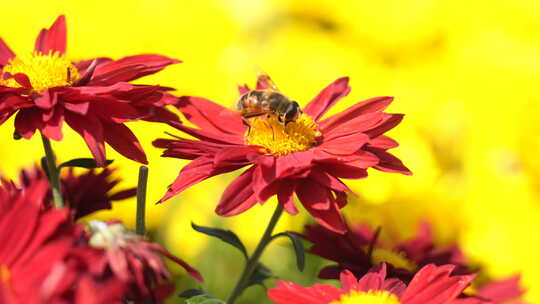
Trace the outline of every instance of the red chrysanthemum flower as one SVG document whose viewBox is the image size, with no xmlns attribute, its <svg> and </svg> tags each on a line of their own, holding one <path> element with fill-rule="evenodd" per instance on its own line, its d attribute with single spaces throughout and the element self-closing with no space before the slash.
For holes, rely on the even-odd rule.
<svg viewBox="0 0 540 304">
<path fill-rule="evenodd" d="M 129 198 L 136 195 L 136 188 L 131 188 L 124 190 L 111 192 L 122 179 L 112 177 L 115 170 L 110 168 L 88 170 L 81 174 L 77 174 L 73 168 L 69 168 L 68 171 L 61 175 L 60 181 L 64 199 L 69 205 L 70 212 L 74 219 L 88 215 L 96 211 L 106 209 L 112 209 L 112 201 L 117 201 Z M 36 165 L 34 168 L 27 170 L 22 170 L 20 174 L 19 183 L 17 184 L 4 178 L 0 179 L 0 183 L 5 191 L 21 191 L 43 181 L 48 182 L 45 171 Z M 44 197 L 43 206 L 46 208 L 52 207 L 50 203 L 52 199 L 52 192 L 49 188 L 48 195 Z"/>
<path fill-rule="evenodd" d="M 1 293 L 0 300 L 5 299 L 0 303 L 58 303 L 50 300 L 53 298 L 52 286 L 44 283 L 51 278 L 53 271 L 65 258 L 83 234 L 83 230 L 69 220 L 69 214 L 67 209 L 58 210 L 53 208 L 43 211 L 42 202 L 48 190 L 48 184 L 42 181 L 33 185 L 22 192 L 11 191 L 5 187 L 0 188 L 0 245 L 0 285 Z"/>
<path fill-rule="evenodd" d="M 341 273 L 340 277 L 343 288 L 339 288 L 331 285 L 317 284 L 311 287 L 304 287 L 291 282 L 278 281 L 278 286 L 270 289 L 267 294 L 276 304 L 350 304 L 355 303 L 400 304 L 448 304 L 455 303 L 456 299 L 471 282 L 475 275 L 450 276 L 455 266 L 451 265 L 437 266 L 428 264 L 422 268 L 407 285 L 397 279 L 386 279 L 386 267 L 383 263 L 381 269 L 377 272 L 370 272 L 358 280 L 350 271 L 346 270 Z M 466 304 L 483 303 L 476 299 L 466 299 Z"/>
<path fill-rule="evenodd" d="M 105 276 L 110 275 L 127 284 L 128 288 L 127 298 L 139 301 L 147 301 L 156 300 L 153 291 L 157 284 L 161 284 L 171 277 L 162 259 L 163 256 L 184 268 L 190 275 L 199 281 L 203 280 L 199 272 L 180 259 L 170 253 L 159 244 L 150 242 L 126 228 L 118 222 L 105 222 L 93 220 L 89 222 L 89 245 L 95 249 L 97 254 L 92 263 L 92 272 Z"/>
<path fill-rule="evenodd" d="M 100 58 L 73 63 L 65 57 L 66 45 L 66 24 L 64 16 L 60 16 L 49 29 L 43 29 L 37 38 L 33 54 L 16 56 L 0 38 L 0 125 L 16 112 L 15 125 L 16 132 L 24 138 L 31 138 L 37 129 L 46 137 L 56 140 L 62 140 L 62 126 L 64 122 L 81 135 L 100 166 L 105 166 L 105 142 L 127 158 L 143 163 L 147 163 L 146 156 L 135 135 L 125 126 L 124 122 L 142 119 L 163 122 L 178 121 L 177 116 L 163 107 L 177 100 L 165 92 L 170 89 L 158 86 L 134 85 L 127 82 L 143 76 L 155 73 L 169 65 L 181 62 L 164 56 L 150 54 L 131 56 L 116 60 Z"/>
<path fill-rule="evenodd" d="M 351 271 L 355 276 L 360 277 L 366 274 L 372 267 L 384 262 L 388 265 L 388 277 L 398 278 L 405 282 L 409 282 L 419 268 L 429 264 L 441 265 L 450 264 L 455 265 L 457 273 L 462 274 L 467 273 L 464 256 L 458 246 L 454 244 L 440 248 L 435 245 L 429 224 L 425 222 L 419 225 L 417 234 L 410 239 L 392 244 L 386 244 L 378 240 L 378 232 L 372 230 L 366 225 L 361 224 L 347 229 L 345 234 L 336 233 L 318 225 L 306 225 L 304 238 L 313 243 L 309 252 L 338 263 L 324 268 L 319 272 L 319 277 L 323 279 L 338 279 L 341 272 L 346 269 Z"/>
<path fill-rule="evenodd" d="M 251 166 L 226 188 L 216 211 L 219 215 L 230 216 L 243 212 L 258 202 L 262 203 L 275 194 L 283 208 L 292 215 L 298 213 L 292 197 L 294 193 L 312 216 L 324 226 L 338 232 L 345 232 L 346 228 L 339 211 L 347 202 L 346 193 L 351 191 L 339 178 L 357 179 L 367 176 L 367 168 L 372 167 L 383 171 L 411 174 L 400 160 L 388 153 L 388 149 L 396 147 L 398 143 L 383 134 L 397 125 L 402 119 L 402 114 L 389 114 L 382 112 L 392 101 L 392 97 L 377 97 L 361 102 L 342 112 L 325 119 L 321 119 L 334 104 L 349 93 L 348 78 L 341 78 L 332 83 L 308 104 L 296 121 L 281 125 L 276 117 L 251 118 L 249 132 L 239 112 L 230 110 L 205 99 L 196 97 L 181 97 L 178 104 L 180 110 L 188 120 L 201 129 L 191 128 L 177 123 L 172 126 L 200 140 L 183 139 L 159 139 L 154 142 L 154 146 L 166 149 L 162 156 L 194 160 L 185 167 L 160 201 L 164 201 L 181 192 L 185 189 L 209 177 L 239 169 L 246 166 Z M 256 88 L 262 90 L 269 87 L 268 77 L 260 77 Z M 246 93 L 246 86 L 240 88 L 240 93 Z"/>
</svg>

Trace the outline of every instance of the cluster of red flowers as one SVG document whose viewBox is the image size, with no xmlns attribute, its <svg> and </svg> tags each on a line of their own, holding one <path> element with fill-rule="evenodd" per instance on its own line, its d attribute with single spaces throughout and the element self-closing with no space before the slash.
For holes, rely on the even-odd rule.
<svg viewBox="0 0 540 304">
<path fill-rule="evenodd" d="M 362 303 L 370 297 L 374 298 L 379 297 L 381 302 L 375 303 L 416 303 L 420 304 L 443 303 L 466 304 L 502 304 L 506 303 L 525 304 L 522 298 L 524 292 L 519 285 L 519 275 L 503 280 L 488 281 L 476 287 L 476 291 L 472 293 L 465 290 L 473 281 L 476 271 L 467 266 L 466 259 L 456 243 L 439 249 L 434 243 L 429 224 L 423 222 L 419 227 L 417 234 L 408 240 L 391 244 L 384 244 L 378 240 L 380 229 L 374 232 L 367 225 L 358 225 L 352 228 L 348 228 L 345 234 L 336 233 L 318 225 L 308 225 L 303 237 L 314 245 L 308 250 L 314 254 L 339 264 L 323 267 L 318 276 L 324 279 L 340 279 L 344 289 L 328 285 L 317 284 L 311 287 L 303 287 L 291 282 L 280 281 L 276 287 L 268 291 L 268 295 L 277 303 L 303 304 L 312 303 Z"/>
<path fill-rule="evenodd" d="M 184 262 L 175 257 L 158 244 L 150 242 L 128 230 L 121 223 L 93 221 L 86 226 L 74 222 L 74 217 L 88 211 L 89 206 L 83 204 L 96 197 L 103 199 L 95 201 L 98 205 L 92 205 L 93 211 L 109 206 L 111 201 L 129 193 L 124 191 L 111 195 L 106 194 L 118 181 L 108 181 L 109 169 L 97 174 L 91 172 L 81 175 L 75 175 L 72 171 L 63 179 L 66 191 L 79 205 L 73 204 L 71 208 L 55 209 L 50 206 L 50 186 L 39 170 L 23 171 L 20 185 L 4 178 L 0 191 L 0 240 L 3 245 L 0 249 L 0 303 L 120 303 L 125 299 L 141 301 L 146 300 L 161 300 L 165 295 L 161 286 L 170 275 L 162 261 L 162 256 L 166 257 L 183 267 L 194 277 L 201 281 L 200 274 Z M 94 188 L 92 192 L 82 186 L 89 180 L 97 181 L 94 185 L 103 185 L 103 188 Z"/>
<path fill-rule="evenodd" d="M 171 276 L 163 261 L 163 256 L 179 265 L 199 281 L 203 279 L 197 271 L 159 245 L 129 230 L 118 221 L 78 223 L 79 219 L 101 209 L 110 209 L 112 201 L 133 197 L 136 192 L 135 188 L 110 193 L 120 180 L 111 178 L 112 169 L 93 169 L 79 175 L 71 168 L 63 176 L 56 166 L 49 139 L 61 141 L 64 122 L 82 136 L 99 167 L 106 167 L 105 142 L 128 159 L 147 164 L 145 153 L 135 135 L 126 127 L 125 122 L 143 120 L 168 124 L 191 137 L 154 140 L 154 146 L 165 149 L 162 156 L 191 160 L 181 171 L 160 202 L 165 201 L 207 178 L 246 168 L 225 190 L 216 208 L 217 215 L 234 216 L 277 195 L 278 206 L 261 244 L 268 245 L 276 221 L 283 210 L 293 215 L 298 213 L 295 197 L 319 224 L 308 226 L 303 237 L 313 243 L 310 252 L 337 263 L 320 270 L 320 279 L 341 279 L 342 288 L 322 284 L 306 287 L 282 281 L 267 294 L 276 303 L 299 304 L 373 303 L 438 304 L 522 303 L 518 277 L 477 286 L 474 291 L 465 290 L 476 276 L 456 244 L 440 249 L 433 242 L 429 226 L 421 226 L 418 235 L 404 242 L 384 243 L 378 239 L 380 230 L 372 230 L 366 226 L 349 227 L 341 213 L 352 192 L 342 180 L 366 178 L 370 168 L 382 171 L 410 175 L 409 169 L 387 150 L 397 147 L 398 143 L 384 134 L 402 122 L 403 115 L 383 112 L 393 99 L 389 97 L 376 97 L 358 103 L 340 113 L 327 117 L 326 113 L 351 91 L 346 77 L 338 79 L 326 87 L 301 110 L 297 103 L 283 96 L 267 75 L 260 76 L 253 91 L 246 85 L 239 87 L 241 111 L 231 110 L 203 98 L 190 96 L 174 97 L 168 87 L 130 84 L 132 80 L 154 73 L 180 61 L 156 54 L 135 55 L 116 60 L 101 58 L 72 62 L 66 59 L 66 20 L 61 15 L 49 29 L 43 29 L 38 36 L 33 54 L 17 56 L 0 38 L 0 125 L 15 114 L 15 137 L 30 138 L 38 130 L 43 137 L 48 165 L 21 172 L 18 183 L 2 177 L 0 183 L 0 303 L 86 303 L 162 302 L 173 290 L 166 282 Z M 195 128 L 182 124 L 177 115 L 167 109 L 174 105 Z M 231 304 L 246 286 L 241 278 L 230 300 Z M 257 257 L 248 261 L 245 273 L 249 276 L 251 266 L 257 266 Z M 234 244 L 239 248 L 245 250 L 243 244 Z"/>
</svg>

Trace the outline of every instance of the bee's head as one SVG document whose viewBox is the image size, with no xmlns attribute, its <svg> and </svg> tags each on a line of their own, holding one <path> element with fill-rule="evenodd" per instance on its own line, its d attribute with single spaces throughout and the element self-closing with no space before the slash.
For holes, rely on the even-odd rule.
<svg viewBox="0 0 540 304">
<path fill-rule="evenodd" d="M 284 118 L 285 124 L 286 124 L 292 121 L 296 121 L 299 117 L 302 112 L 299 105 L 296 101 L 291 101 L 288 106 L 286 110 L 285 109 Z"/>
</svg>

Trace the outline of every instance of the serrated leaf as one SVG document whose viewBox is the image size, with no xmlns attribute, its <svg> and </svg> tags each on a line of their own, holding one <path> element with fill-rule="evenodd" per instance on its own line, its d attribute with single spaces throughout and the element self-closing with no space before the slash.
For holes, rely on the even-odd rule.
<svg viewBox="0 0 540 304">
<path fill-rule="evenodd" d="M 261 284 L 262 286 L 263 281 L 272 277 L 272 273 L 270 269 L 261 263 L 258 263 L 258 264 L 256 268 L 252 274 L 246 285 L 246 288 L 249 287 L 253 285 Z"/>
<path fill-rule="evenodd" d="M 287 237 L 291 240 L 296 256 L 296 261 L 297 267 L 301 272 L 304 270 L 305 264 L 305 253 L 303 244 L 300 238 L 297 234 L 289 232 L 283 232 L 273 236 L 273 239 L 275 239 L 282 236 Z"/>
<path fill-rule="evenodd" d="M 73 159 L 69 161 L 63 163 L 58 166 L 58 170 L 59 169 L 66 167 L 78 167 L 82 168 L 91 169 L 98 168 L 97 164 L 95 160 L 91 158 L 76 158 L 78 159 Z M 106 160 L 106 166 L 110 165 L 113 161 L 114 160 Z"/>
<path fill-rule="evenodd" d="M 224 230 L 224 229 L 201 226 L 196 225 L 192 222 L 193 229 L 201 233 L 214 237 L 218 238 L 223 241 L 235 247 L 240 250 L 246 259 L 248 258 L 247 250 L 237 235 L 233 232 L 229 230 Z"/>
</svg>

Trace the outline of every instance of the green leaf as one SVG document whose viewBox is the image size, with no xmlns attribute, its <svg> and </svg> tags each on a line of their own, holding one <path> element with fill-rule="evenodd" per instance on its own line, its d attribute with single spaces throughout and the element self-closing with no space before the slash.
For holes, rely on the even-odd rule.
<svg viewBox="0 0 540 304">
<path fill-rule="evenodd" d="M 297 234 L 289 232 L 284 232 L 274 235 L 272 239 L 275 239 L 282 236 L 287 237 L 290 239 L 293 245 L 295 251 L 297 268 L 302 272 L 304 270 L 305 262 L 305 253 L 303 244 L 300 238 Z"/>
<path fill-rule="evenodd" d="M 258 264 L 247 283 L 245 288 L 247 288 L 253 285 L 255 285 L 259 284 L 264 286 L 263 284 L 264 280 L 268 279 L 272 277 L 272 273 L 270 269 L 261 263 L 258 263 Z"/>
<path fill-rule="evenodd" d="M 241 241 L 235 233 L 231 231 L 218 228 L 206 227 L 197 225 L 192 222 L 193 229 L 204 234 L 214 237 L 218 238 L 223 241 L 235 247 L 241 251 L 246 259 L 248 258 L 247 250 Z"/>
<path fill-rule="evenodd" d="M 210 298 L 208 296 L 204 295 L 197 295 L 199 296 L 192 297 L 188 299 L 186 299 L 185 303 L 188 304 L 226 304 L 226 302 L 218 299 Z"/>
<path fill-rule="evenodd" d="M 63 163 L 58 166 L 58 170 L 59 169 L 66 167 L 78 167 L 82 168 L 91 169 L 98 168 L 96 161 L 92 158 L 76 158 L 78 159 L 73 159 L 69 161 Z M 106 166 L 110 165 L 113 161 L 114 160 L 106 160 Z"/>
<path fill-rule="evenodd" d="M 206 295 L 205 291 L 199 288 L 194 288 L 196 289 L 189 289 L 184 291 L 179 295 L 180 297 L 189 299 L 190 298 L 201 295 Z"/>
</svg>

